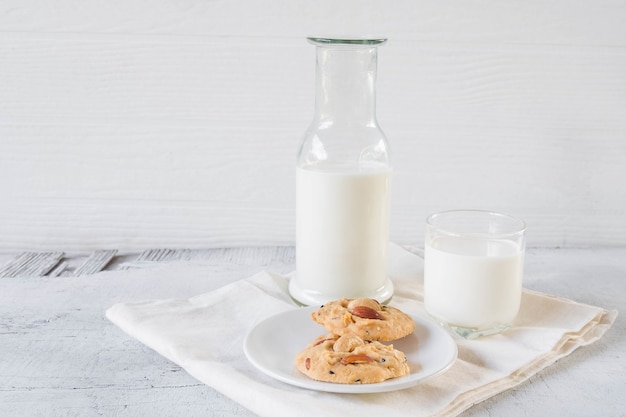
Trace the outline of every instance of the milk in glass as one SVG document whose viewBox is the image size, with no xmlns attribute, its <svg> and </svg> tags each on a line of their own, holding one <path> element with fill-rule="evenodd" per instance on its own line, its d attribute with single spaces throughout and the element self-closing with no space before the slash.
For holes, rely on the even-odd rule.
<svg viewBox="0 0 626 417">
<path fill-rule="evenodd" d="M 466 237 L 450 237 L 442 236 L 425 242 L 425 285 L 424 289 L 425 307 L 430 314 L 441 321 L 456 327 L 486 329 L 512 322 L 520 308 L 524 251 L 515 243 L 508 240 L 489 239 Z"/>
</svg>

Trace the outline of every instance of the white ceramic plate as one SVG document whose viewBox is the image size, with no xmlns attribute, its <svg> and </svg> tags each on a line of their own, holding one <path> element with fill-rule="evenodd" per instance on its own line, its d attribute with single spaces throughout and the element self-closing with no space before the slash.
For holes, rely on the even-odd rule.
<svg viewBox="0 0 626 417">
<path fill-rule="evenodd" d="M 427 379 L 443 372 L 451 366 L 457 357 L 457 346 L 451 336 L 439 325 L 429 320 L 418 317 L 413 317 L 416 323 L 416 330 L 412 334 L 392 343 L 394 347 L 404 352 L 407 357 L 411 371 L 409 375 L 373 384 L 341 384 L 315 381 L 298 371 L 294 364 L 294 357 L 316 337 L 325 333 L 324 328 L 312 320 L 310 314 L 318 307 L 308 307 L 287 311 L 270 317 L 258 323 L 247 335 L 244 341 L 244 352 L 249 361 L 262 372 L 280 381 L 303 388 L 334 393 L 371 393 L 392 391 L 407 388 L 423 382 Z"/>
</svg>

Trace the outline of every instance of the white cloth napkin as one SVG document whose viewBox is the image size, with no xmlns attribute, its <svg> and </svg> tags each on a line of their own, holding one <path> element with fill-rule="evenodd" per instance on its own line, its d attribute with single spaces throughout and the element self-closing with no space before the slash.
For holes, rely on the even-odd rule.
<svg viewBox="0 0 626 417">
<path fill-rule="evenodd" d="M 290 299 L 287 289 L 289 278 L 267 272 L 260 272 L 251 277 L 189 299 L 148 300 L 114 305 L 106 313 L 107 317 L 128 334 L 179 365 L 195 378 L 219 391 L 261 416 L 336 416 L 357 415 L 360 408 L 370 416 L 378 412 L 386 416 L 454 416 L 475 404 L 516 385 L 580 346 L 589 344 L 601 337 L 615 319 L 617 312 L 582 304 L 529 291 L 524 292 L 521 310 L 513 328 L 502 334 L 474 340 L 456 339 L 459 351 L 458 359 L 448 371 L 418 386 L 393 392 L 370 394 L 333 394 L 299 388 L 274 380 L 258 371 L 246 359 L 243 352 L 243 341 L 246 334 L 259 321 L 276 313 L 297 308 Z M 392 244 L 390 255 L 390 274 L 396 288 L 391 304 L 411 313 L 425 315 L 423 308 L 422 259 Z"/>
</svg>

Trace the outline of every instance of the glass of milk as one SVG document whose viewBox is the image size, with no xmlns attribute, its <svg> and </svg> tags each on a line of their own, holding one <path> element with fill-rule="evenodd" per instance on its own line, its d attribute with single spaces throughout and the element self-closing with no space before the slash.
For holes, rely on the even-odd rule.
<svg viewBox="0 0 626 417">
<path fill-rule="evenodd" d="M 476 210 L 451 210 L 430 215 L 426 221 L 424 284 L 424 296 L 425 308 L 432 317 L 465 338 L 472 338 L 502 332 L 511 326 L 520 309 L 525 245 L 525 222 L 517 218 L 496 212 Z"/>
<path fill-rule="evenodd" d="M 316 80 L 315 111 L 312 122 L 302 138 L 297 156 L 296 173 L 296 275 L 290 280 L 289 293 L 301 305 L 318 305 L 341 297 L 356 298 L 365 297 L 384 302 L 392 298 L 393 286 L 387 274 L 391 175 L 388 142 L 376 119 L 375 104 L 375 86 L 377 67 L 377 48 L 387 41 L 383 38 L 332 38 L 310 37 L 309 42 L 316 46 Z"/>
</svg>

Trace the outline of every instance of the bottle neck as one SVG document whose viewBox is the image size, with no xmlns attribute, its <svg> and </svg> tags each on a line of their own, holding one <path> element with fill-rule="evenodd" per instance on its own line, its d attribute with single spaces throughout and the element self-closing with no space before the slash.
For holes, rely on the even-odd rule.
<svg viewBox="0 0 626 417">
<path fill-rule="evenodd" d="M 317 46 L 316 57 L 316 120 L 322 124 L 345 124 L 376 125 L 375 89 L 377 66 L 377 48 L 370 46 L 346 47 L 335 47 Z"/>
</svg>

